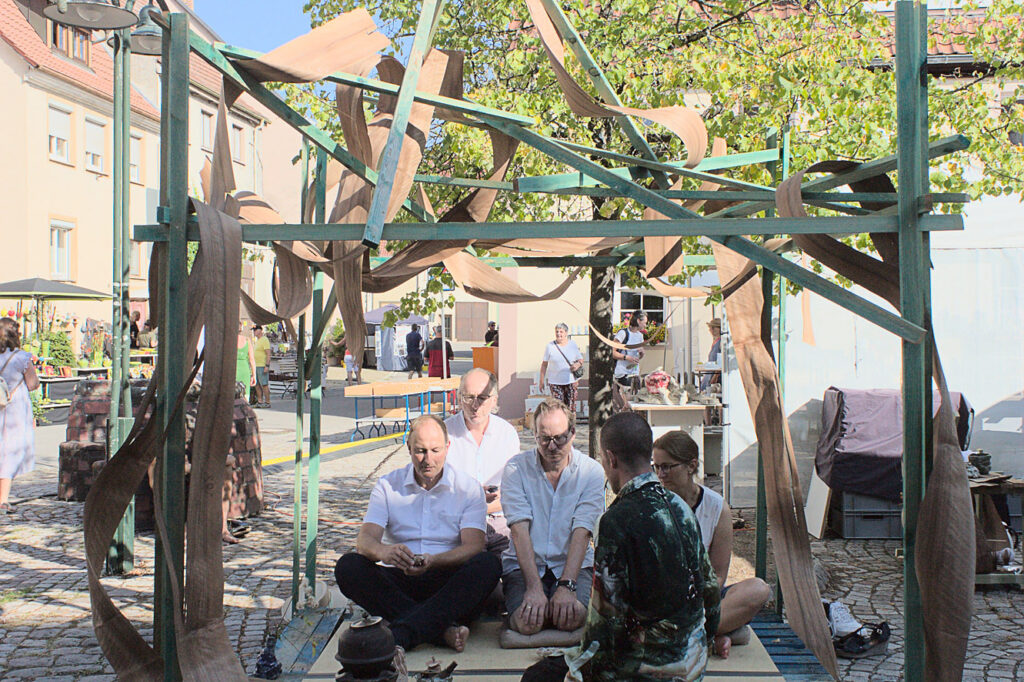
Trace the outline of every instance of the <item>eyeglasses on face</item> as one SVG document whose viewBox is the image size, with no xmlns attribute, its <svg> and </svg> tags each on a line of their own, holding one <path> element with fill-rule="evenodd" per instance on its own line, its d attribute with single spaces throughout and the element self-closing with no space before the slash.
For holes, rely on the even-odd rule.
<svg viewBox="0 0 1024 682">
<path fill-rule="evenodd" d="M 466 405 L 479 405 L 484 403 L 492 398 L 494 394 L 482 394 L 478 395 L 464 394 L 461 397 L 462 403 Z"/>
<path fill-rule="evenodd" d="M 537 436 L 537 442 L 543 447 L 549 447 L 553 444 L 558 447 L 564 446 L 573 437 L 574 430 L 571 428 L 560 435 L 552 436 Z"/>
<path fill-rule="evenodd" d="M 656 464 L 652 463 L 652 467 L 655 472 L 659 474 L 667 474 L 672 470 L 677 467 L 682 466 L 682 463 L 662 464 Z"/>
</svg>

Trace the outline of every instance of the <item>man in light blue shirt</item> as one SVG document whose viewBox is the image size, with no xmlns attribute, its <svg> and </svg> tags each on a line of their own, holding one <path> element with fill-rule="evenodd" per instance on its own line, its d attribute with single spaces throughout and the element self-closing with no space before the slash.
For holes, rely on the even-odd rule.
<svg viewBox="0 0 1024 682">
<path fill-rule="evenodd" d="M 604 474 L 601 465 L 574 448 L 575 416 L 561 401 L 549 397 L 536 408 L 533 419 L 538 448 L 515 455 L 506 465 L 502 478 L 502 506 L 511 534 L 511 544 L 502 557 L 502 579 L 511 629 L 529 635 L 549 627 L 571 632 L 583 625 L 593 577 L 593 552 L 590 543 L 597 520 L 604 508 Z"/>
</svg>

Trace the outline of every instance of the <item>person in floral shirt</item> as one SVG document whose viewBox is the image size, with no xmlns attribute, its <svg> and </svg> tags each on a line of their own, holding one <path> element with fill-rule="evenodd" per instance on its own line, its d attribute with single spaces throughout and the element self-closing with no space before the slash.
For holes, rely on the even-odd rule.
<svg viewBox="0 0 1024 682">
<path fill-rule="evenodd" d="M 614 414 L 600 431 L 601 462 L 616 498 L 600 519 L 595 540 L 594 583 L 581 643 L 561 657 L 548 658 L 525 671 L 524 682 L 568 679 L 607 682 L 622 680 L 702 680 L 707 661 L 708 648 L 718 627 L 720 593 L 694 514 L 678 496 L 665 490 L 651 470 L 652 433 L 644 418 L 633 412 Z"/>
</svg>

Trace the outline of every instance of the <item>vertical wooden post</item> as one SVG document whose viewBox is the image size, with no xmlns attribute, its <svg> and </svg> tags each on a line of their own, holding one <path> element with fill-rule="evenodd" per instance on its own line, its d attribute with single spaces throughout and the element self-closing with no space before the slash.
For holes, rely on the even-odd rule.
<svg viewBox="0 0 1024 682">
<path fill-rule="evenodd" d="M 755 576 L 763 580 L 767 580 L 767 512 L 766 485 L 762 451 L 759 444 L 757 452 L 755 528 Z M 762 267 L 761 278 L 763 302 L 762 315 L 762 325 L 766 314 L 770 323 L 773 305 L 774 273 Z M 766 148 L 778 149 L 778 130 L 772 130 L 767 137 Z M 776 180 L 778 161 L 775 160 L 765 164 L 775 181 Z M 767 209 L 766 216 L 771 218 L 774 214 L 774 209 Z M 771 237 L 765 235 L 766 240 Z"/>
<path fill-rule="evenodd" d="M 169 15 L 169 30 L 164 33 L 163 52 L 161 142 L 161 205 L 168 207 L 166 227 L 169 239 L 162 255 L 163 286 L 158 366 L 162 381 L 157 401 L 156 417 L 166 430 L 163 460 L 158 465 L 157 483 L 163 521 L 167 530 L 169 544 L 165 546 L 158 538 L 156 546 L 156 595 L 154 631 L 157 648 L 164 661 L 164 679 L 169 681 L 181 679 L 174 629 L 174 605 L 167 565 L 169 559 L 179 585 L 183 584 L 185 428 L 183 411 L 172 414 L 174 400 L 184 387 L 187 363 L 193 361 L 194 349 L 186 349 L 187 301 L 187 240 L 188 186 L 189 32 L 187 15 L 179 13 Z"/>
<path fill-rule="evenodd" d="M 306 579 L 311 589 L 315 589 L 319 503 L 320 433 L 321 427 L 322 375 L 321 370 L 324 338 L 320 332 L 331 311 L 323 307 L 324 273 L 318 268 L 314 268 L 314 283 L 312 305 L 312 326 L 314 331 L 310 377 L 311 400 L 310 405 L 310 434 L 306 526 Z M 318 149 L 315 183 L 315 205 L 314 223 L 325 223 L 327 155 L 322 149 Z"/>
<path fill-rule="evenodd" d="M 896 4 L 896 64 L 898 147 L 898 199 L 901 313 L 906 320 L 925 328 L 929 326 L 930 277 L 927 239 L 919 227 L 919 197 L 928 187 L 927 116 L 927 5 L 909 0 L 899 0 Z M 925 453 L 930 450 L 931 378 L 929 344 L 902 341 L 903 370 L 902 374 L 904 431 L 903 478 L 904 515 L 904 612 L 905 618 L 904 675 L 908 682 L 923 681 L 925 650 L 920 589 L 917 581 L 915 559 L 917 523 L 920 502 L 924 494 Z"/>
<path fill-rule="evenodd" d="M 304 403 L 305 381 L 305 360 L 304 355 L 306 316 L 304 312 L 299 318 L 296 347 L 296 367 L 297 375 L 296 398 L 296 425 L 293 515 L 293 553 L 292 576 L 292 612 L 293 616 L 299 611 L 301 563 L 302 511 L 302 462 L 304 439 Z"/>
</svg>

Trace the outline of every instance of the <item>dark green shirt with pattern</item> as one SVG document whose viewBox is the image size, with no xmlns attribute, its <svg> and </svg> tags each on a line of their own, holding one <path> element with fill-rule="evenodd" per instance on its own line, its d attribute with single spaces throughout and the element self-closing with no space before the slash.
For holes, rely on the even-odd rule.
<svg viewBox="0 0 1024 682">
<path fill-rule="evenodd" d="M 628 680 L 655 680 L 670 677 L 690 679 L 688 672 L 702 674 L 708 647 L 719 624 L 719 588 L 693 512 L 678 496 L 664 489 L 652 472 L 630 479 L 601 518 L 595 539 L 594 584 L 580 648 L 566 655 L 573 677 L 596 681 Z"/>
</svg>

